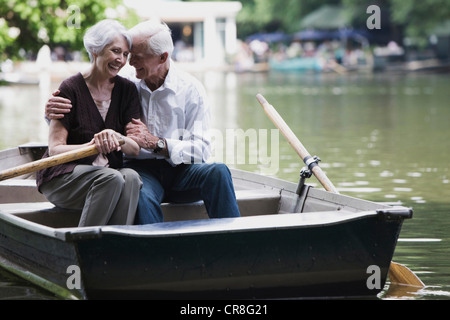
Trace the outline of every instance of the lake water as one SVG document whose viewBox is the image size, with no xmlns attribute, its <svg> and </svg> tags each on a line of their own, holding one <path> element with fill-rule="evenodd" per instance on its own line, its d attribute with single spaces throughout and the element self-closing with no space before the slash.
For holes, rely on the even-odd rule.
<svg viewBox="0 0 450 320">
<path fill-rule="evenodd" d="M 231 167 L 269 174 L 296 183 L 303 164 L 281 134 L 277 136 L 273 125 L 261 108 L 255 97 L 260 92 L 277 110 L 310 153 L 321 158 L 321 167 L 341 193 L 374 201 L 401 203 L 414 209 L 414 218 L 405 221 L 393 260 L 406 265 L 417 274 L 427 287 L 414 293 L 391 296 L 385 291 L 380 295 L 380 299 L 410 299 L 423 300 L 450 299 L 450 78 L 448 74 L 351 74 L 343 76 L 334 74 L 250 73 L 244 74 L 209 72 L 196 75 L 206 85 L 213 112 L 213 137 L 216 145 L 215 160 L 226 162 Z M 44 103 L 57 83 L 44 83 L 40 86 L 18 86 L 0 87 L 0 150 L 31 141 L 47 141 L 47 126 L 43 119 Z M 52 295 L 0 270 L 0 299 L 53 299 Z M 308 183 L 321 188 L 313 176 Z"/>
</svg>

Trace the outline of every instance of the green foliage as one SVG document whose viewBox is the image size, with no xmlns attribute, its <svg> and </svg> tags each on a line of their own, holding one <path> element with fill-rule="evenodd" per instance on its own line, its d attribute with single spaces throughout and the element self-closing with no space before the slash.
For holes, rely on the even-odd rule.
<svg viewBox="0 0 450 320">
<path fill-rule="evenodd" d="M 413 38 L 424 46 L 427 42 L 427 39 L 436 27 L 450 19 L 450 8 L 448 0 L 377 0 L 369 2 L 379 6 L 383 14 L 388 15 L 389 22 L 398 27 L 403 28 L 405 36 Z M 368 1 L 364 0 L 342 0 L 342 4 L 352 16 L 354 21 L 361 23 L 365 17 L 361 13 L 368 5 Z"/>
<path fill-rule="evenodd" d="M 243 38 L 254 33 L 263 32 L 267 32 L 284 31 L 290 33 L 299 31 L 299 27 L 302 17 L 314 10 L 325 4 L 339 4 L 342 0 L 239 0 L 242 4 L 243 8 L 237 17 L 238 31 L 238 37 Z M 189 1 L 222 1 L 220 0 L 186 0 Z"/>
<path fill-rule="evenodd" d="M 422 39 L 424 39 L 440 24 L 450 19 L 450 6 L 448 0 L 391 0 L 392 12 L 392 20 L 396 23 L 406 26 L 406 34 L 411 37 Z"/>
<path fill-rule="evenodd" d="M 3 56 L 0 56 L 0 61 L 6 57 L 13 58 L 17 58 L 26 53 L 36 53 L 45 43 L 51 47 L 58 45 L 62 45 L 74 50 L 79 50 L 83 48 L 83 43 L 82 41 L 85 30 L 100 20 L 106 18 L 105 10 L 108 8 L 114 8 L 123 1 L 119 0 L 104 0 L 102 1 L 90 0 L 0 0 L 0 50 Z"/>
</svg>

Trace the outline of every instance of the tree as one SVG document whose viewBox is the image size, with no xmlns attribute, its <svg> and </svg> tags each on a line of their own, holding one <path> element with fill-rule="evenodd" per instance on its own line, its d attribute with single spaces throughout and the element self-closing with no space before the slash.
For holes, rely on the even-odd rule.
<svg viewBox="0 0 450 320">
<path fill-rule="evenodd" d="M 447 0 L 374 0 L 369 3 L 379 6 L 382 12 L 382 16 L 386 26 L 390 27 L 394 30 L 402 30 L 401 37 L 405 36 L 413 38 L 423 46 L 427 44 L 428 38 L 436 27 L 440 24 L 450 19 L 450 7 Z M 342 0 L 342 4 L 353 18 L 353 22 L 357 25 L 363 25 L 367 16 L 363 15 L 368 5 L 367 0 Z"/>
<path fill-rule="evenodd" d="M 243 8 L 237 17 L 238 33 L 238 37 L 243 39 L 252 34 L 262 32 L 269 32 L 282 31 L 290 33 L 298 31 L 301 18 L 307 14 L 325 4 L 339 4 L 342 0 L 239 0 L 242 4 Z M 224 1 L 222 0 L 183 0 L 186 1 Z"/>
<path fill-rule="evenodd" d="M 24 55 L 23 53 L 35 54 L 45 43 L 51 47 L 62 45 L 69 47 L 74 50 L 79 50 L 83 48 L 83 36 L 86 29 L 102 19 L 106 18 L 107 9 L 115 8 L 123 2 L 120 0 L 39 0 L 0 0 L 0 61 L 7 57 L 12 58 L 16 58 Z"/>
<path fill-rule="evenodd" d="M 448 0 L 391 0 L 392 10 L 392 19 L 394 22 L 405 26 L 405 31 L 406 35 L 419 40 L 419 43 L 423 45 L 427 43 L 427 39 L 428 37 L 438 25 L 450 19 L 450 8 Z"/>
</svg>

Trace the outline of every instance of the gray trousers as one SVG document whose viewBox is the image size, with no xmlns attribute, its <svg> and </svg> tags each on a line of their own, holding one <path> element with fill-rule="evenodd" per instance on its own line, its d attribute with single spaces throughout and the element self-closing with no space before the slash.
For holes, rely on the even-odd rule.
<svg viewBox="0 0 450 320">
<path fill-rule="evenodd" d="M 41 191 L 51 203 L 58 207 L 69 209 L 82 210 L 81 218 L 78 227 L 89 226 L 114 225 L 129 225 L 134 223 L 135 216 L 142 182 L 140 177 L 134 170 L 126 168 L 116 169 L 87 165 L 77 165 L 73 172 L 59 176 L 46 183 L 41 186 Z"/>
</svg>

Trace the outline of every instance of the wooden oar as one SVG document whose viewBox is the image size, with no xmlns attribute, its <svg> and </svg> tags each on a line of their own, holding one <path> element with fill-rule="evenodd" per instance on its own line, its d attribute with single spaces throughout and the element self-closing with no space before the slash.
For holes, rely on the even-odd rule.
<svg viewBox="0 0 450 320">
<path fill-rule="evenodd" d="M 260 93 L 256 97 L 266 113 L 275 125 L 282 133 L 290 144 L 309 167 L 310 169 L 322 185 L 327 191 L 338 193 L 338 192 L 331 182 L 316 163 L 311 169 L 311 156 L 298 139 L 273 106 L 269 104 L 265 98 Z M 392 261 L 389 270 L 389 276 L 392 283 L 420 287 L 424 287 L 423 283 L 411 270 L 404 266 Z"/>
<path fill-rule="evenodd" d="M 270 105 L 264 97 L 258 93 L 257 98 L 266 113 L 275 125 L 282 133 L 285 137 L 289 143 L 294 149 L 309 168 L 325 189 L 330 192 L 339 193 L 332 183 L 317 164 L 305 148 L 292 131 L 275 109 L 272 105 Z"/>
<path fill-rule="evenodd" d="M 391 261 L 389 272 L 389 276 L 391 283 L 395 284 L 412 286 L 421 288 L 425 287 L 424 283 L 408 268 L 401 264 Z"/>
<path fill-rule="evenodd" d="M 24 164 L 19 166 L 4 170 L 0 172 L 0 181 L 12 178 L 41 170 L 58 165 L 76 160 L 98 154 L 99 153 L 95 145 L 90 145 L 82 148 L 63 153 L 53 156 L 35 161 Z M 119 140 L 120 145 L 124 143 L 123 139 Z"/>
</svg>

